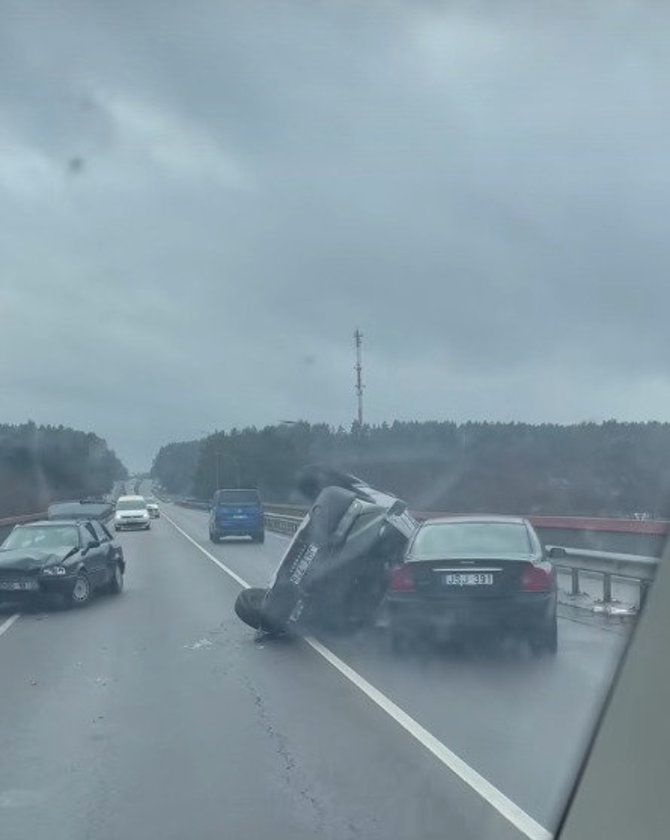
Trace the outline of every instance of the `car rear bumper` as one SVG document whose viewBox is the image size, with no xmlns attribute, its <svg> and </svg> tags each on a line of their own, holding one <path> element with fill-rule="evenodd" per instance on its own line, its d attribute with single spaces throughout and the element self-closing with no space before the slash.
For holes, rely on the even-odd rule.
<svg viewBox="0 0 670 840">
<path fill-rule="evenodd" d="M 218 522 L 212 527 L 212 531 L 215 535 L 222 536 L 241 536 L 258 533 L 264 531 L 264 525 L 263 521 L 230 521 L 228 522 Z"/>
<path fill-rule="evenodd" d="M 556 613 L 556 592 L 521 592 L 512 597 L 498 598 L 479 598 L 467 600 L 422 597 L 411 593 L 399 593 L 388 596 L 385 605 L 389 623 L 392 628 L 441 636 L 450 636 L 465 632 L 498 632 L 520 634 L 537 628 L 553 620 Z"/>
<path fill-rule="evenodd" d="M 151 520 L 137 521 L 129 521 L 115 522 L 114 526 L 116 530 L 134 530 L 143 529 L 147 527 L 150 521 Z"/>
</svg>

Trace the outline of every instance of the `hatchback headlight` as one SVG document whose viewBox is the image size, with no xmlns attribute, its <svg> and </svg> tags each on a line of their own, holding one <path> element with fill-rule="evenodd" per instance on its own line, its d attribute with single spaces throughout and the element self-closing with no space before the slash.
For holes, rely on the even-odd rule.
<svg viewBox="0 0 670 840">
<path fill-rule="evenodd" d="M 42 570 L 43 574 L 49 576 L 63 576 L 67 574 L 67 570 L 65 567 L 57 565 L 59 566 L 54 566 L 46 567 Z"/>
</svg>

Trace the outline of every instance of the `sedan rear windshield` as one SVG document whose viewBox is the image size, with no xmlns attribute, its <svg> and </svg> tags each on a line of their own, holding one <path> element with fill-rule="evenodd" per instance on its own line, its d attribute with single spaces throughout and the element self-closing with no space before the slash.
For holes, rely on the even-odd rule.
<svg viewBox="0 0 670 840">
<path fill-rule="evenodd" d="M 258 492 L 254 490 L 222 490 L 217 492 L 215 499 L 217 505 L 228 504 L 260 504 L 260 498 Z"/>
<path fill-rule="evenodd" d="M 2 550 L 19 549 L 39 549 L 50 550 L 65 547 L 77 547 L 79 543 L 78 529 L 74 526 L 55 527 L 51 526 L 19 526 L 13 530 L 2 545 Z"/>
<path fill-rule="evenodd" d="M 117 510 L 133 511 L 138 510 L 145 510 L 147 506 L 143 498 L 139 500 L 119 500 L 116 506 Z"/>
<path fill-rule="evenodd" d="M 459 522 L 457 523 L 439 523 L 424 525 L 417 534 L 411 551 L 412 557 L 467 556 L 522 554 L 528 554 L 532 551 L 527 528 L 521 523 L 489 522 Z"/>
</svg>

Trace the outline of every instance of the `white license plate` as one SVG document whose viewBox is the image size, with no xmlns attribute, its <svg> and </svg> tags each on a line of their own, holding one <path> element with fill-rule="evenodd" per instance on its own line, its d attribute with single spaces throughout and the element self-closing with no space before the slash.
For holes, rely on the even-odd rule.
<svg viewBox="0 0 670 840">
<path fill-rule="evenodd" d="M 0 583 L 0 590 L 11 591 L 31 591 L 38 588 L 37 582 L 33 581 L 5 581 Z"/>
<path fill-rule="evenodd" d="M 470 586 L 493 585 L 494 581 L 494 577 L 492 573 L 451 573 L 443 575 L 443 583 L 447 586 Z"/>
</svg>

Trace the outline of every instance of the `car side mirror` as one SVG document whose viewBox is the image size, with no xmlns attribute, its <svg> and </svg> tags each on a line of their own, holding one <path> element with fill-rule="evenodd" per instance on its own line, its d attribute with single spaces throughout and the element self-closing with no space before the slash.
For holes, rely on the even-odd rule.
<svg viewBox="0 0 670 840">
<path fill-rule="evenodd" d="M 567 557 L 567 553 L 565 548 L 558 546 L 553 546 L 548 550 L 547 555 L 549 559 L 563 559 Z"/>
<path fill-rule="evenodd" d="M 100 547 L 100 542 L 97 540 L 90 540 L 85 547 L 85 551 L 87 551 L 91 549 L 95 549 Z"/>
</svg>

